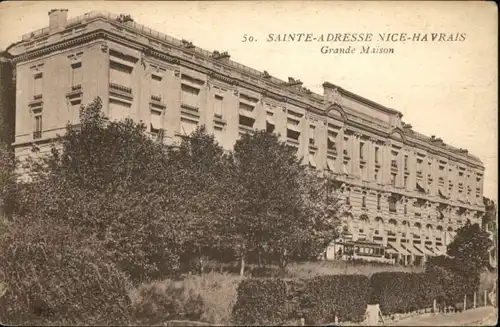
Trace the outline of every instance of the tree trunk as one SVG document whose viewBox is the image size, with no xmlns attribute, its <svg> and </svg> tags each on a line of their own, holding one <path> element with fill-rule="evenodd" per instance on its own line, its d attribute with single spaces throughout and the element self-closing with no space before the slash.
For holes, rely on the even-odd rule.
<svg viewBox="0 0 500 327">
<path fill-rule="evenodd" d="M 200 274 L 203 274 L 204 272 L 204 264 L 202 252 L 200 247 L 199 249 L 199 258 L 200 270 Z"/>
<path fill-rule="evenodd" d="M 240 276 L 244 276 L 245 260 L 243 256 L 241 257 L 240 272 Z"/>
</svg>

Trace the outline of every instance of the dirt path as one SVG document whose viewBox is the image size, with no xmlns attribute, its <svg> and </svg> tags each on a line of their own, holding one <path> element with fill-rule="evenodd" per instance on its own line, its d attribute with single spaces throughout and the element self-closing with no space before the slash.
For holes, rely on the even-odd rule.
<svg viewBox="0 0 500 327">
<path fill-rule="evenodd" d="M 493 307 L 481 307 L 483 308 L 472 309 L 464 312 L 453 314 L 439 314 L 421 317 L 414 317 L 387 324 L 387 326 L 486 326 L 495 325 L 498 315 L 498 309 Z"/>
</svg>

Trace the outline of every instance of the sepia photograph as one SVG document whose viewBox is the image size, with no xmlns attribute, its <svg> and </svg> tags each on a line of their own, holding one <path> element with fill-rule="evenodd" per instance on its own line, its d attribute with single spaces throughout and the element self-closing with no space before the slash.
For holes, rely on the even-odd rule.
<svg viewBox="0 0 500 327">
<path fill-rule="evenodd" d="M 498 6 L 492 1 L 104 1 L 5 1 L 0 4 L 0 321 L 1 325 L 226 326 L 496 326 L 498 316 Z"/>
</svg>

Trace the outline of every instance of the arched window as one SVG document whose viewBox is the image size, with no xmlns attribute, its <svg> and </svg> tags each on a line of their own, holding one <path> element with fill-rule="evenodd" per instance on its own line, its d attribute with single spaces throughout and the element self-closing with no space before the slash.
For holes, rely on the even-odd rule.
<svg viewBox="0 0 500 327">
<path fill-rule="evenodd" d="M 369 220 L 368 216 L 365 214 L 361 214 L 360 216 L 360 220 L 363 221 L 368 222 Z"/>
<path fill-rule="evenodd" d="M 438 225 L 437 228 L 438 231 L 443 231 L 443 227 L 440 225 Z"/>
<path fill-rule="evenodd" d="M 447 228 L 448 233 L 449 232 L 453 232 L 453 228 L 451 226 Z"/>
<path fill-rule="evenodd" d="M 397 221 L 394 219 L 390 219 L 389 222 L 389 224 L 396 225 L 397 225 Z"/>
</svg>

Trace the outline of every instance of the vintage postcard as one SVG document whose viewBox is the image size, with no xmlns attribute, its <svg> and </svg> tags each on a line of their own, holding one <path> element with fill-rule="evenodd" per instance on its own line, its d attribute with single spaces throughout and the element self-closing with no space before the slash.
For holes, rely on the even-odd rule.
<svg viewBox="0 0 500 327">
<path fill-rule="evenodd" d="M 16 325 L 330 325 L 495 325 L 498 317 L 497 255 L 498 251 L 498 6 L 492 1 L 4 1 L 0 7 L 0 323 Z"/>
</svg>

